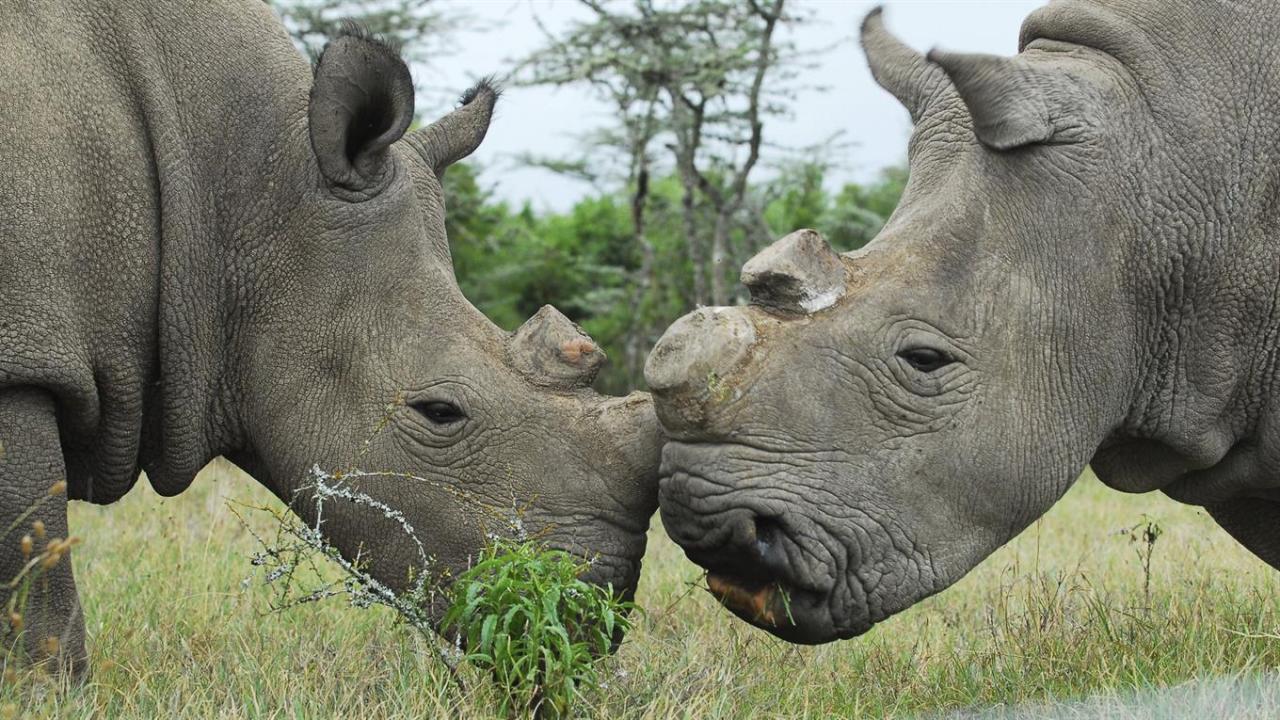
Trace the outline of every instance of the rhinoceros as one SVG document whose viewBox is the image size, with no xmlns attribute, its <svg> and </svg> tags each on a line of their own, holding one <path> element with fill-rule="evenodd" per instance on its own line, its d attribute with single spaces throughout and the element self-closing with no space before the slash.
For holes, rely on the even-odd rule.
<svg viewBox="0 0 1280 720">
<path fill-rule="evenodd" d="M 261 0 L 105 1 L 2 2 L 0 105 L 0 468 L 0 585 L 20 574 L 26 554 L 67 535 L 66 498 L 106 504 L 126 494 L 143 472 L 161 495 L 180 494 L 211 459 L 223 455 L 305 514 L 315 512 L 304 488 L 310 467 L 367 472 L 346 486 L 404 514 L 438 568 L 460 569 L 502 525 L 485 514 L 517 513 L 526 533 L 593 561 L 589 579 L 629 594 L 637 581 L 649 518 L 657 507 L 658 424 L 647 394 L 607 399 L 589 389 L 604 354 L 565 317 L 546 307 L 514 334 L 496 327 L 463 297 L 452 271 L 441 179 L 446 167 L 473 152 L 486 133 L 498 92 L 482 81 L 446 117 L 413 132 L 414 90 L 410 72 L 394 48 L 353 27 L 331 42 L 312 68 Z M 404 588 L 421 559 L 397 520 L 372 506 L 326 503 L 323 530 L 335 546 L 391 588 Z M 82 613 L 66 555 L 32 587 L 20 626 L 31 654 L 52 649 L 74 673 L 86 668 Z M 21 545 L 38 520 L 46 538 Z"/>
<path fill-rule="evenodd" d="M 1216 3 L 1158 0 L 1056 0 L 1026 18 L 1017 56 L 915 51 L 890 35 L 878 10 L 864 19 L 862 41 L 873 76 L 910 111 L 909 181 L 900 205 L 873 242 L 860 251 L 839 255 L 815 232 L 796 232 L 760 253 L 742 268 L 750 306 L 701 308 L 670 326 L 647 360 L 646 377 L 669 436 L 660 471 L 660 509 L 665 529 L 709 575 L 709 587 L 738 615 L 793 642 L 817 643 L 856 636 L 887 617 L 949 586 L 1055 504 L 1089 463 L 1103 483 L 1124 492 L 1162 491 L 1177 501 L 1202 506 L 1225 530 L 1269 565 L 1280 566 L 1280 437 L 1276 437 L 1280 347 L 1280 58 L 1273 50 L 1280 9 L 1268 0 Z"/>
</svg>

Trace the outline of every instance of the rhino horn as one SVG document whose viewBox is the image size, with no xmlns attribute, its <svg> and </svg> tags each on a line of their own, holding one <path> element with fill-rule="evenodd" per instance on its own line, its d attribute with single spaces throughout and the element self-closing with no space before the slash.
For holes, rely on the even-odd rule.
<svg viewBox="0 0 1280 720">
<path fill-rule="evenodd" d="M 495 106 L 501 90 L 491 78 L 484 78 L 463 95 L 456 110 L 426 127 L 411 133 L 406 139 L 418 152 L 438 176 L 442 176 L 448 166 L 470 155 L 480 144 L 487 133 Z"/>
<path fill-rule="evenodd" d="M 545 305 L 512 335 L 508 348 L 511 363 L 533 382 L 540 385 L 563 388 L 585 387 L 591 383 L 607 358 L 602 349 L 574 323 L 550 305 Z"/>
<path fill-rule="evenodd" d="M 861 26 L 861 41 L 872 75 L 879 85 L 898 99 L 910 113 L 913 123 L 918 122 L 928 108 L 950 92 L 950 86 L 944 73 L 936 65 L 931 65 L 923 54 L 906 45 L 885 28 L 882 16 L 884 8 L 876 7 L 865 17 Z"/>
<path fill-rule="evenodd" d="M 980 142 L 991 149 L 1002 151 L 1033 143 L 1049 141 L 1056 130 L 1051 119 L 1046 89 L 1053 81 L 1024 58 L 971 53 L 951 53 L 934 49 L 927 59 L 945 72 L 962 98 L 973 120 L 974 132 Z"/>
<path fill-rule="evenodd" d="M 813 230 L 805 229 L 791 233 L 760 252 L 744 265 L 740 280 L 750 291 L 752 303 L 766 308 L 791 314 L 809 314 L 833 305 L 843 295 L 845 284 L 845 268 L 840 256 L 834 251 L 822 235 Z"/>
</svg>

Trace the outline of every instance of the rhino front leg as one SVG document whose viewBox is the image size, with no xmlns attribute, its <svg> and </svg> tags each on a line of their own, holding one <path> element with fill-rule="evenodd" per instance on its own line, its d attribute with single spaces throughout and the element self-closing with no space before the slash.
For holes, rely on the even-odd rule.
<svg viewBox="0 0 1280 720">
<path fill-rule="evenodd" d="M 0 533 L 0 633 L 6 648 L 3 659 L 6 666 L 23 660 L 52 661 L 79 680 L 87 669 L 83 618 L 74 581 L 69 552 L 55 552 L 34 563 L 30 561 L 68 536 L 66 492 L 50 489 L 66 477 L 53 397 L 40 389 L 22 388 L 0 390 Z M 10 600 L 23 599 L 16 616 L 10 615 Z M 25 545 L 24 536 L 30 537 L 30 545 Z"/>
<path fill-rule="evenodd" d="M 1235 539 L 1273 568 L 1280 569 L 1280 502 L 1258 498 L 1241 498 L 1228 501 L 1204 505 L 1211 517 Z"/>
</svg>

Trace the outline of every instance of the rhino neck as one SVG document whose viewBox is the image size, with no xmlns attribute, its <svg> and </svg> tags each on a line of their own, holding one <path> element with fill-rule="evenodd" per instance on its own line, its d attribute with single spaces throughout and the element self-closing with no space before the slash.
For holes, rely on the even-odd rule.
<svg viewBox="0 0 1280 720">
<path fill-rule="evenodd" d="M 1161 489 L 1180 500 L 1202 505 L 1241 495 L 1272 491 L 1280 479 L 1271 469 L 1280 458 L 1270 447 L 1280 447 L 1272 392 L 1277 376 L 1276 350 L 1280 327 L 1277 299 L 1280 294 L 1280 258 L 1269 201 L 1253 207 L 1233 207 L 1229 197 L 1246 198 L 1250 191 L 1227 183 L 1215 186 L 1206 180 L 1210 198 L 1181 194 L 1157 199 L 1160 207 L 1225 208 L 1210 215 L 1154 223 L 1145 229 L 1144 256 L 1131 261 L 1134 305 L 1140 309 L 1132 354 L 1137 371 L 1128 415 L 1092 460 L 1099 477 L 1117 489 L 1138 492 Z"/>
<path fill-rule="evenodd" d="M 1107 115 L 1112 161 L 1119 163 L 1093 215 L 1110 217 L 1090 230 L 1115 249 L 1110 267 L 1119 267 L 1120 307 L 1108 304 L 1108 314 L 1128 315 L 1131 334 L 1103 346 L 1112 357 L 1097 360 L 1132 368 L 1124 387 L 1116 388 L 1129 406 L 1091 461 L 1100 478 L 1119 489 L 1135 492 L 1162 489 L 1191 502 L 1209 501 L 1211 494 L 1187 489 L 1215 486 L 1228 493 L 1255 492 L 1270 482 L 1265 438 L 1275 366 L 1278 247 L 1275 188 L 1280 186 L 1280 134 L 1274 130 L 1280 114 L 1280 63 L 1255 48 L 1268 47 L 1277 26 L 1272 2 L 1186 4 L 1172 0 L 1061 0 L 1034 12 L 1023 26 L 1022 45 L 1041 37 L 1100 50 L 1115 61 L 1124 88 L 1112 102 L 1126 111 Z"/>
<path fill-rule="evenodd" d="M 289 204 L 290 183 L 280 181 L 280 168 L 293 167 L 307 147 L 305 113 L 310 76 L 307 66 L 264 3 L 205 0 L 188 3 L 145 3 L 131 33 L 134 85 L 155 168 L 159 242 L 156 309 L 156 360 L 141 463 L 159 494 L 180 493 L 208 461 L 221 454 L 236 455 L 245 443 L 238 405 L 245 393 L 238 382 L 243 327 L 256 301 L 255 284 L 264 247 L 272 244 L 279 216 L 272 204 Z"/>
<path fill-rule="evenodd" d="M 1137 206 L 1130 210 L 1141 222 L 1125 243 L 1135 251 L 1124 261 L 1132 306 L 1138 309 L 1132 356 L 1136 372 L 1129 412 L 1092 461 L 1100 478 L 1117 489 L 1139 492 L 1161 488 L 1177 499 L 1196 504 L 1274 492 L 1280 478 L 1271 470 L 1280 459 L 1273 395 L 1277 372 L 1277 340 L 1280 336 L 1280 247 L 1276 235 L 1280 230 L 1273 190 L 1280 182 L 1274 170 L 1251 167 L 1255 161 L 1241 158 L 1220 162 L 1188 162 L 1176 142 L 1164 142 L 1154 152 L 1163 161 L 1148 170 L 1144 188 L 1135 193 Z M 1279 158 L 1273 139 L 1257 145 L 1256 156 Z"/>
</svg>

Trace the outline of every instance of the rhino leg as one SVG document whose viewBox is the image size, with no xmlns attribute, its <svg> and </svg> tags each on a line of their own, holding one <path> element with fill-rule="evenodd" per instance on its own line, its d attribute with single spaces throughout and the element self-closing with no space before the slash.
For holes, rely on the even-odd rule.
<svg viewBox="0 0 1280 720">
<path fill-rule="evenodd" d="M 1280 569 L 1280 502 L 1258 498 L 1241 498 L 1204 506 L 1214 520 L 1234 538 L 1261 559 L 1274 568 Z"/>
<path fill-rule="evenodd" d="M 7 652 L 0 656 L 6 664 L 25 658 L 43 662 L 52 661 L 76 679 L 82 678 L 87 670 L 83 617 L 74 581 L 69 553 L 65 553 L 48 569 L 41 563 L 26 572 L 31 580 L 8 587 L 28 563 L 54 540 L 68 537 L 66 492 L 50 493 L 50 488 L 66 478 L 53 398 L 45 392 L 30 388 L 0 389 L 0 532 L 14 528 L 0 536 L 0 634 Z M 10 599 L 25 589 L 26 594 L 17 623 L 10 613 Z M 31 555 L 23 555 L 23 536 L 31 536 Z M 39 536 L 36 521 L 43 523 L 43 540 Z"/>
</svg>

